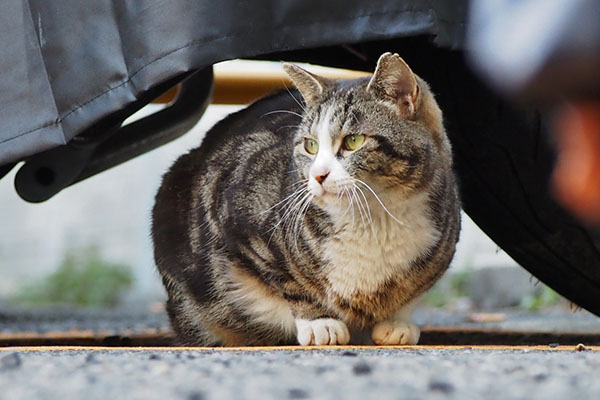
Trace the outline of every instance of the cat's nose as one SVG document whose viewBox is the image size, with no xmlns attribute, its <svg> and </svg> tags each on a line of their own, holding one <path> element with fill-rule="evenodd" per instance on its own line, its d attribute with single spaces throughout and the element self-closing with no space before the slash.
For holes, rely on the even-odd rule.
<svg viewBox="0 0 600 400">
<path fill-rule="evenodd" d="M 329 172 L 325 172 L 327 173 L 315 176 L 315 178 L 319 184 L 322 184 L 325 180 L 329 174 Z"/>
</svg>

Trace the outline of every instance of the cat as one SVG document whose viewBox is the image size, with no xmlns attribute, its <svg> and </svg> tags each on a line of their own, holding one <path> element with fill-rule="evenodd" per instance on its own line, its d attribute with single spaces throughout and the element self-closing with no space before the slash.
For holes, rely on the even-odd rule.
<svg viewBox="0 0 600 400">
<path fill-rule="evenodd" d="M 421 331 L 411 320 L 411 308 L 418 297 L 436 281 L 447 268 L 453 256 L 460 228 L 460 203 L 452 163 L 451 146 L 444 130 L 441 112 L 429 88 L 397 54 L 385 53 L 380 57 L 373 75 L 354 80 L 333 80 L 317 76 L 293 64 L 282 64 L 297 90 L 287 90 L 259 100 L 219 122 L 208 133 L 199 147 L 180 157 L 163 178 L 153 211 L 152 229 L 156 264 L 168 293 L 167 308 L 172 326 L 182 345 L 227 346 L 299 344 L 304 345 L 341 345 L 358 342 L 385 345 L 417 344 Z"/>
</svg>

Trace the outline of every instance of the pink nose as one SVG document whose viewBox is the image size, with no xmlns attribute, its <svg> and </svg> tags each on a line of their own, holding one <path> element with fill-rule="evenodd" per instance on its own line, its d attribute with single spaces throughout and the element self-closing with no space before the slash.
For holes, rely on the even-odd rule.
<svg viewBox="0 0 600 400">
<path fill-rule="evenodd" d="M 315 178 L 319 184 L 322 184 L 325 180 L 329 174 L 329 172 L 326 173 L 321 175 L 315 176 Z"/>
</svg>

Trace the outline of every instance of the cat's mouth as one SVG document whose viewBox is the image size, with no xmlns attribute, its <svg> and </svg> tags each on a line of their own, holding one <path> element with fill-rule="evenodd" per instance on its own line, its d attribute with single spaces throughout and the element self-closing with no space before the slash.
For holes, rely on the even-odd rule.
<svg viewBox="0 0 600 400">
<path fill-rule="evenodd" d="M 339 188 L 329 188 L 319 184 L 315 182 L 315 184 L 309 184 L 309 188 L 310 192 L 314 197 L 326 199 L 335 198 L 339 197 L 340 193 L 343 190 Z"/>
<path fill-rule="evenodd" d="M 332 192 L 325 190 L 324 191 L 320 196 L 322 198 L 330 200 L 337 199 L 341 196 L 340 195 L 339 193 Z"/>
<path fill-rule="evenodd" d="M 332 188 L 325 188 L 321 186 L 316 192 L 312 192 L 314 200 L 321 203 L 325 204 L 338 203 L 343 202 L 345 197 L 345 193 L 344 189 L 340 188 L 330 189 Z"/>
</svg>

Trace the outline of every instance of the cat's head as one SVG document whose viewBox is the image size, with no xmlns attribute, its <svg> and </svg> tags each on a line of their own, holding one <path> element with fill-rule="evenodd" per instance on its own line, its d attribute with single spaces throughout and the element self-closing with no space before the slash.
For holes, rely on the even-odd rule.
<svg viewBox="0 0 600 400">
<path fill-rule="evenodd" d="M 284 69 L 305 100 L 306 105 L 304 115 L 295 139 L 294 157 L 300 172 L 307 181 L 308 188 L 316 201 L 325 204 L 335 202 L 346 196 L 359 195 L 356 186 L 366 193 L 370 193 L 369 188 L 381 195 L 392 193 L 397 196 L 407 197 L 427 186 L 434 176 L 437 167 L 450 168 L 451 160 L 449 144 L 444 131 L 441 112 L 427 84 L 412 72 L 408 66 L 397 54 L 385 53 L 380 58 L 373 76 L 354 80 L 332 80 L 312 74 L 293 64 L 284 64 Z"/>
</svg>

